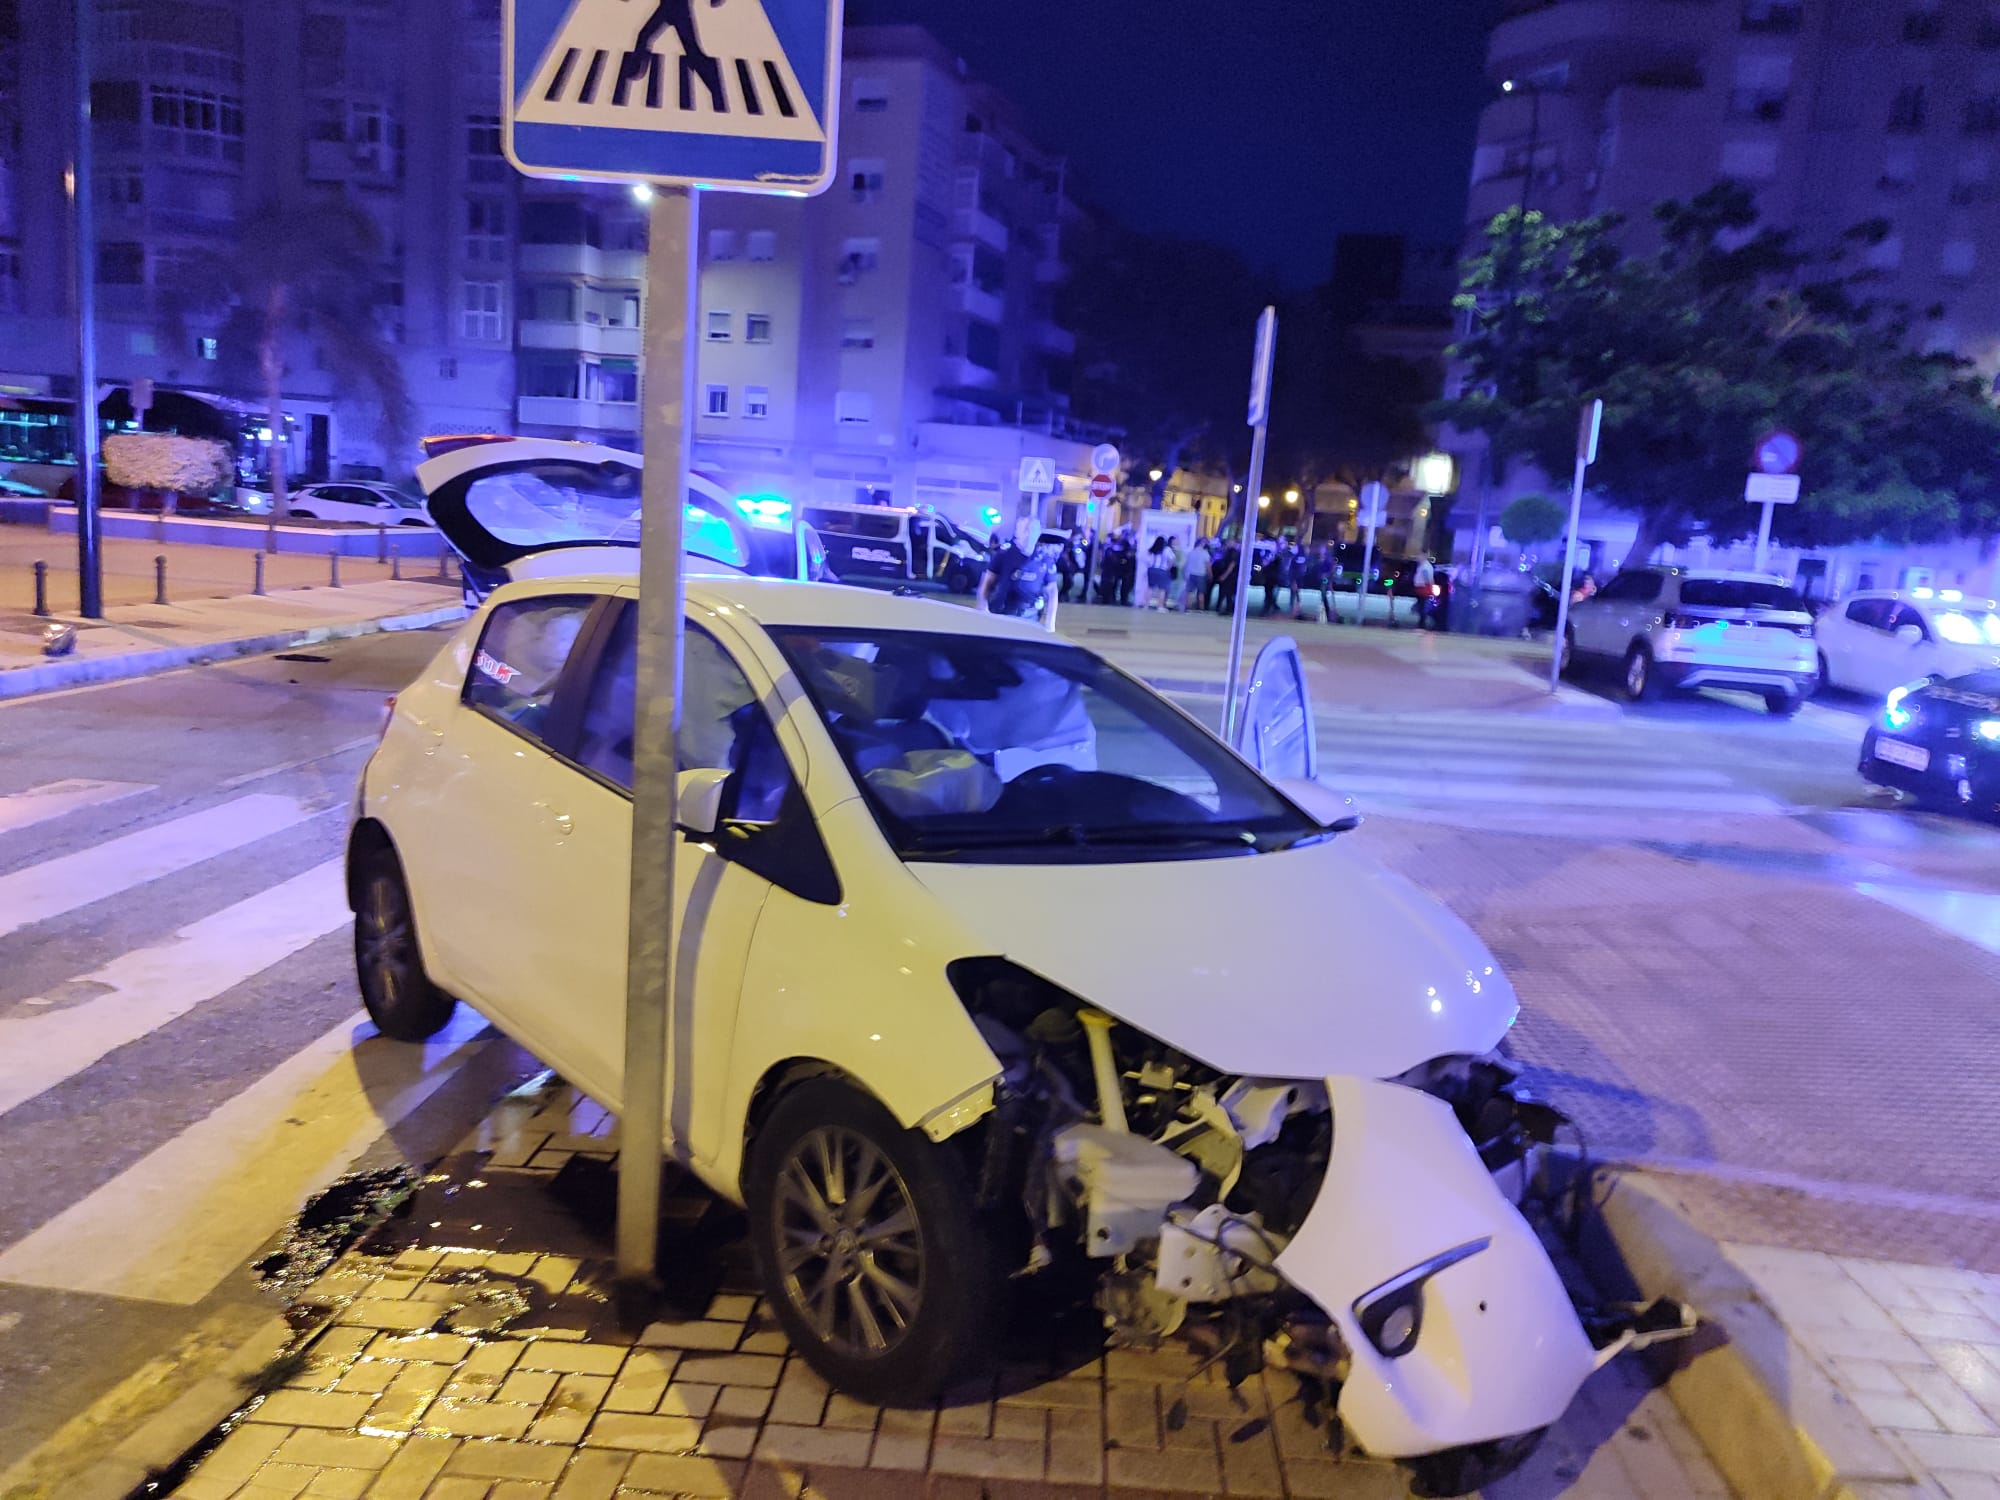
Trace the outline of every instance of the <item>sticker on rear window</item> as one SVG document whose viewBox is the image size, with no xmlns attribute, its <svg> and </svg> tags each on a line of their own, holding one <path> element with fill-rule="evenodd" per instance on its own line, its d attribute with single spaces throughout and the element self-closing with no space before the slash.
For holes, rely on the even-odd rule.
<svg viewBox="0 0 2000 1500">
<path fill-rule="evenodd" d="M 504 685 L 508 684 L 519 674 L 518 670 L 494 657 L 482 648 L 476 653 L 475 666 L 477 670 Z"/>
</svg>

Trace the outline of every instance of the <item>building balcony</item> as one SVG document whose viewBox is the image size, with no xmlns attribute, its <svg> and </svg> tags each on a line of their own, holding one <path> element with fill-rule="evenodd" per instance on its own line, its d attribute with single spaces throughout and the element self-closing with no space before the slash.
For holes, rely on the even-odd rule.
<svg viewBox="0 0 2000 1500">
<path fill-rule="evenodd" d="M 1038 321 L 1033 328 L 1033 340 L 1035 347 L 1044 352 L 1066 357 L 1074 356 L 1077 342 L 1073 333 L 1046 321 Z"/>
<path fill-rule="evenodd" d="M 578 323 L 523 319 L 518 325 L 520 347 L 586 352 L 604 355 L 636 357 L 640 351 L 640 334 L 637 328 L 608 326 L 591 323 Z"/>
<path fill-rule="evenodd" d="M 958 308 L 986 322 L 999 324 L 1005 321 L 1005 308 L 1004 297 L 998 293 L 986 290 L 971 282 L 967 282 L 958 286 L 956 304 Z"/>
<path fill-rule="evenodd" d="M 1531 71 L 1538 65 L 1567 60 L 1572 66 L 1572 82 L 1586 83 L 1606 71 L 1627 76 L 1636 70 L 1697 58 L 1708 24 L 1707 7 L 1680 0 L 1561 0 L 1556 3 L 1505 18 L 1492 31 L 1487 57 L 1488 75 L 1496 81 Z"/>
<path fill-rule="evenodd" d="M 1003 253 L 1009 246 L 1009 234 L 1005 224 L 980 208 L 959 208 L 954 215 L 954 227 L 959 237 L 973 239 Z"/>
<path fill-rule="evenodd" d="M 619 432 L 637 432 L 639 424 L 639 406 L 635 403 L 617 403 L 568 398 L 523 396 L 517 402 L 518 420 L 523 425 L 549 426 L 568 429 Z"/>
<path fill-rule="evenodd" d="M 946 357 L 943 362 L 940 385 L 949 388 L 990 388 L 998 384 L 998 372 L 983 367 L 962 356 Z"/>
<path fill-rule="evenodd" d="M 545 244 L 523 244 L 519 246 L 519 267 L 522 272 L 579 276 L 601 281 L 615 281 L 636 285 L 644 281 L 644 251 L 613 251 L 580 244 L 551 245 Z"/>
</svg>

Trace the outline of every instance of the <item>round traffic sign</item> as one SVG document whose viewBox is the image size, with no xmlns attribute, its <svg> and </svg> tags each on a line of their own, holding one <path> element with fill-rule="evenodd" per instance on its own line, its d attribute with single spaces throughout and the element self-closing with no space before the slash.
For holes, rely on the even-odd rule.
<svg viewBox="0 0 2000 1500">
<path fill-rule="evenodd" d="M 1092 499 L 1100 502 L 1109 500 L 1115 492 L 1116 486 L 1115 481 L 1110 474 L 1101 472 L 1094 475 L 1089 484 L 1089 493 Z"/>
<path fill-rule="evenodd" d="M 1096 445 L 1091 455 L 1091 461 L 1093 472 L 1100 475 L 1109 475 L 1115 473 L 1119 465 L 1121 456 L 1118 447 L 1108 443 Z"/>
<path fill-rule="evenodd" d="M 1766 474 L 1788 474 L 1796 472 L 1802 455 L 1802 446 L 1799 439 L 1788 431 L 1780 429 L 1767 434 L 1757 442 L 1753 460 L 1756 470 Z"/>
</svg>

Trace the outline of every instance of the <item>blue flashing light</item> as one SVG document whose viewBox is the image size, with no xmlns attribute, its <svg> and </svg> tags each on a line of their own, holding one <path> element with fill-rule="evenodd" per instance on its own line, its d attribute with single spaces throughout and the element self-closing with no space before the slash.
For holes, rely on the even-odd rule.
<svg viewBox="0 0 2000 1500">
<path fill-rule="evenodd" d="M 1977 722 L 1973 727 L 1973 732 L 1978 739 L 1991 743 L 2000 743 L 2000 718 L 1988 718 Z"/>
<path fill-rule="evenodd" d="M 1001 517 L 998 507 L 988 506 L 983 508 L 980 513 L 981 519 L 984 524 L 990 527 L 999 525 Z"/>
<path fill-rule="evenodd" d="M 1902 706 L 1904 699 L 1913 691 L 1929 685 L 1926 681 L 1904 685 L 1891 690 L 1887 696 L 1882 716 L 1883 727 L 1893 730 L 1900 730 L 1908 726 L 1915 714 Z"/>
<path fill-rule="evenodd" d="M 784 529 L 790 527 L 793 510 L 792 502 L 775 493 L 758 493 L 739 496 L 735 502 L 738 509 L 753 525 L 776 529 Z"/>
</svg>

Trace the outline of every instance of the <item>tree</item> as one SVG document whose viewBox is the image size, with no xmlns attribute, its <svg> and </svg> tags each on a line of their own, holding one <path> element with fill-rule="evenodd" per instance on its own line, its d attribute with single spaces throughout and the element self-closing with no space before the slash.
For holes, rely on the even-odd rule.
<svg viewBox="0 0 2000 1500">
<path fill-rule="evenodd" d="M 305 204 L 267 204 L 243 222 L 236 251 L 201 255 L 185 263 L 163 299 L 163 318 L 174 341 L 184 343 L 189 314 L 221 316 L 218 344 L 223 380 L 262 398 L 273 437 L 269 451 L 274 515 L 290 513 L 282 443 L 284 352 L 287 338 L 301 337 L 317 348 L 340 384 L 369 391 L 379 404 L 382 436 L 391 452 L 400 448 L 409 423 L 409 402 L 396 349 L 379 324 L 383 259 L 380 233 L 364 209 L 345 200 L 316 200 Z"/>
<path fill-rule="evenodd" d="M 1543 494 L 1521 495 L 1511 502 L 1500 515 L 1499 524 L 1503 535 L 1517 546 L 1528 547 L 1556 539 L 1562 534 L 1567 522 L 1567 510 Z"/>
<path fill-rule="evenodd" d="M 1821 546 L 1874 537 L 1914 541 L 1990 526 L 2000 517 L 2000 418 L 1967 364 L 1950 356 L 1916 354 L 1910 313 L 1873 296 L 1873 277 L 1855 261 L 1887 231 L 1880 221 L 1855 227 L 1830 246 L 1802 250 L 1788 232 L 1758 227 L 1753 201 L 1739 185 L 1717 185 L 1687 203 L 1665 202 L 1652 211 L 1658 245 L 1640 253 L 1621 248 L 1622 221 L 1610 215 L 1563 224 L 1510 210 L 1491 221 L 1484 250 L 1467 264 L 1458 302 L 1473 328 L 1453 352 L 1464 368 L 1462 394 L 1432 407 L 1435 418 L 1489 435 L 1496 463 L 1525 458 L 1550 474 L 1568 471 L 1579 410 L 1594 395 L 1606 401 L 1601 445 L 1592 488 L 1641 517 L 1632 558 L 1700 532 L 1722 541 L 1748 534 L 1758 514 L 1740 498 L 1750 453 L 1760 434 L 1781 426 L 1799 434 L 1805 454 L 1802 503 L 1780 508 L 1773 533 L 1783 543 Z"/>
</svg>

